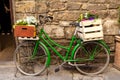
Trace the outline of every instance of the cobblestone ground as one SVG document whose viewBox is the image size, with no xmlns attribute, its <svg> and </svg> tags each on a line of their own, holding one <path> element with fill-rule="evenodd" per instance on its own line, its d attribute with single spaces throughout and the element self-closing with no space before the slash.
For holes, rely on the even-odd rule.
<svg viewBox="0 0 120 80">
<path fill-rule="evenodd" d="M 13 62 L 3 62 L 5 63 L 1 62 L 3 63 L 0 62 L 0 80 L 120 80 L 120 71 L 116 69 L 111 66 L 109 66 L 103 74 L 96 75 L 94 76 L 87 76 L 83 75 L 78 72 L 73 68 L 66 69 L 62 68 L 61 69 L 60 71 L 55 73 L 54 70 L 57 66 L 55 65 L 51 65 L 50 68 L 49 68 L 42 74 L 38 76 L 27 76 L 23 75 L 19 72 L 18 71 L 15 78 L 15 74 L 16 70 Z"/>
</svg>

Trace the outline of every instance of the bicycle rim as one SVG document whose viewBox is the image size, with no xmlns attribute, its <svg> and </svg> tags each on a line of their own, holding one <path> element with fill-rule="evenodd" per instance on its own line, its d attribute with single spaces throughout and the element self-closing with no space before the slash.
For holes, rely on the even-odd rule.
<svg viewBox="0 0 120 80">
<path fill-rule="evenodd" d="M 15 64 L 18 70 L 22 73 L 26 75 L 32 75 L 30 76 L 34 75 L 38 75 L 43 72 L 46 68 L 46 62 L 48 58 L 45 50 L 40 44 L 38 47 L 37 52 L 35 57 L 31 58 L 35 44 L 34 42 L 30 43 L 32 42 L 28 43 L 23 43 L 19 45 L 16 49 L 14 55 L 15 53 L 14 58 Z"/>
<path fill-rule="evenodd" d="M 82 46 L 77 49 L 74 56 L 74 59 L 81 59 L 81 61 L 75 62 L 76 69 L 80 72 L 87 75 L 93 75 L 98 74 L 104 71 L 107 67 L 109 63 L 110 58 L 109 54 L 107 50 L 104 46 L 97 42 L 86 42 L 82 44 Z M 78 65 L 81 64 L 83 65 Z"/>
</svg>

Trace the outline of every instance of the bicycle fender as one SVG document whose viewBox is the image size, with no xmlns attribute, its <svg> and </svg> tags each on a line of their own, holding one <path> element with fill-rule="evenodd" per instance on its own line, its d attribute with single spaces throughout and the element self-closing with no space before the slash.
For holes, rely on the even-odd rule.
<svg viewBox="0 0 120 80">
<path fill-rule="evenodd" d="M 41 44 L 44 48 L 47 54 L 48 59 L 46 63 L 46 66 L 49 67 L 51 59 L 50 56 L 50 51 L 49 50 L 44 43 L 40 42 L 38 43 Z"/>
<path fill-rule="evenodd" d="M 72 51 L 70 59 L 74 59 L 74 55 L 76 50 L 77 50 L 78 47 L 80 47 L 80 44 L 77 44 Z"/>
<path fill-rule="evenodd" d="M 98 42 L 99 43 L 104 46 L 105 46 L 105 47 L 110 55 L 110 49 L 106 43 L 104 42 L 106 41 L 100 40 L 96 42 Z"/>
</svg>

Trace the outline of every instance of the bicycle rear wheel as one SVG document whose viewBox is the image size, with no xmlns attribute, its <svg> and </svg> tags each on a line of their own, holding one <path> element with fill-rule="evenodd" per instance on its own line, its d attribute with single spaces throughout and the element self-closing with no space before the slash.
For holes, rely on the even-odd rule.
<svg viewBox="0 0 120 80">
<path fill-rule="evenodd" d="M 18 70 L 22 73 L 26 75 L 28 75 L 32 76 L 37 75 L 43 72 L 46 68 L 46 62 L 48 58 L 45 50 L 43 46 L 39 44 L 36 55 L 34 55 L 36 56 L 32 58 L 33 52 L 33 50 L 35 46 L 35 42 L 24 42 L 26 43 L 21 43 L 16 49 L 14 54 L 14 58 L 15 64 Z"/>
<path fill-rule="evenodd" d="M 82 44 L 83 45 L 79 47 L 76 51 L 74 57 L 74 59 L 79 59 L 82 61 L 78 61 L 74 63 L 76 67 L 77 70 L 82 73 L 88 75 L 93 75 L 98 74 L 104 71 L 107 67 L 109 63 L 110 57 L 108 52 L 106 48 L 101 44 L 97 42 L 86 42 Z"/>
</svg>

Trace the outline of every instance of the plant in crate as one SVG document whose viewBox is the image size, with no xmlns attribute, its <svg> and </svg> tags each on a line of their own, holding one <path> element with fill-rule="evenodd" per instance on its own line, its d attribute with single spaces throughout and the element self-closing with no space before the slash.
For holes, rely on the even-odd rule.
<svg viewBox="0 0 120 80">
<path fill-rule="evenodd" d="M 93 12 L 86 12 L 88 13 L 80 14 L 80 15 L 77 21 L 78 22 L 80 27 L 78 27 L 78 37 L 79 37 L 84 41 L 98 40 L 103 39 L 103 33 L 102 24 L 102 20 L 100 19 L 99 18 L 97 14 Z"/>
<path fill-rule="evenodd" d="M 34 25 L 36 28 L 38 25 L 38 23 L 37 19 L 33 16 L 26 16 L 26 18 L 17 20 L 15 24 L 16 25 Z"/>
<path fill-rule="evenodd" d="M 35 37 L 36 35 L 36 27 L 38 26 L 38 22 L 36 18 L 32 16 L 27 16 L 23 19 L 21 19 L 17 20 L 13 28 L 14 28 L 14 36 L 17 37 Z"/>
<path fill-rule="evenodd" d="M 80 15 L 77 21 L 79 22 L 82 21 L 89 20 L 98 19 L 100 17 L 94 12 L 96 11 L 91 11 L 93 12 L 87 12 L 83 14 L 80 14 Z"/>
</svg>

